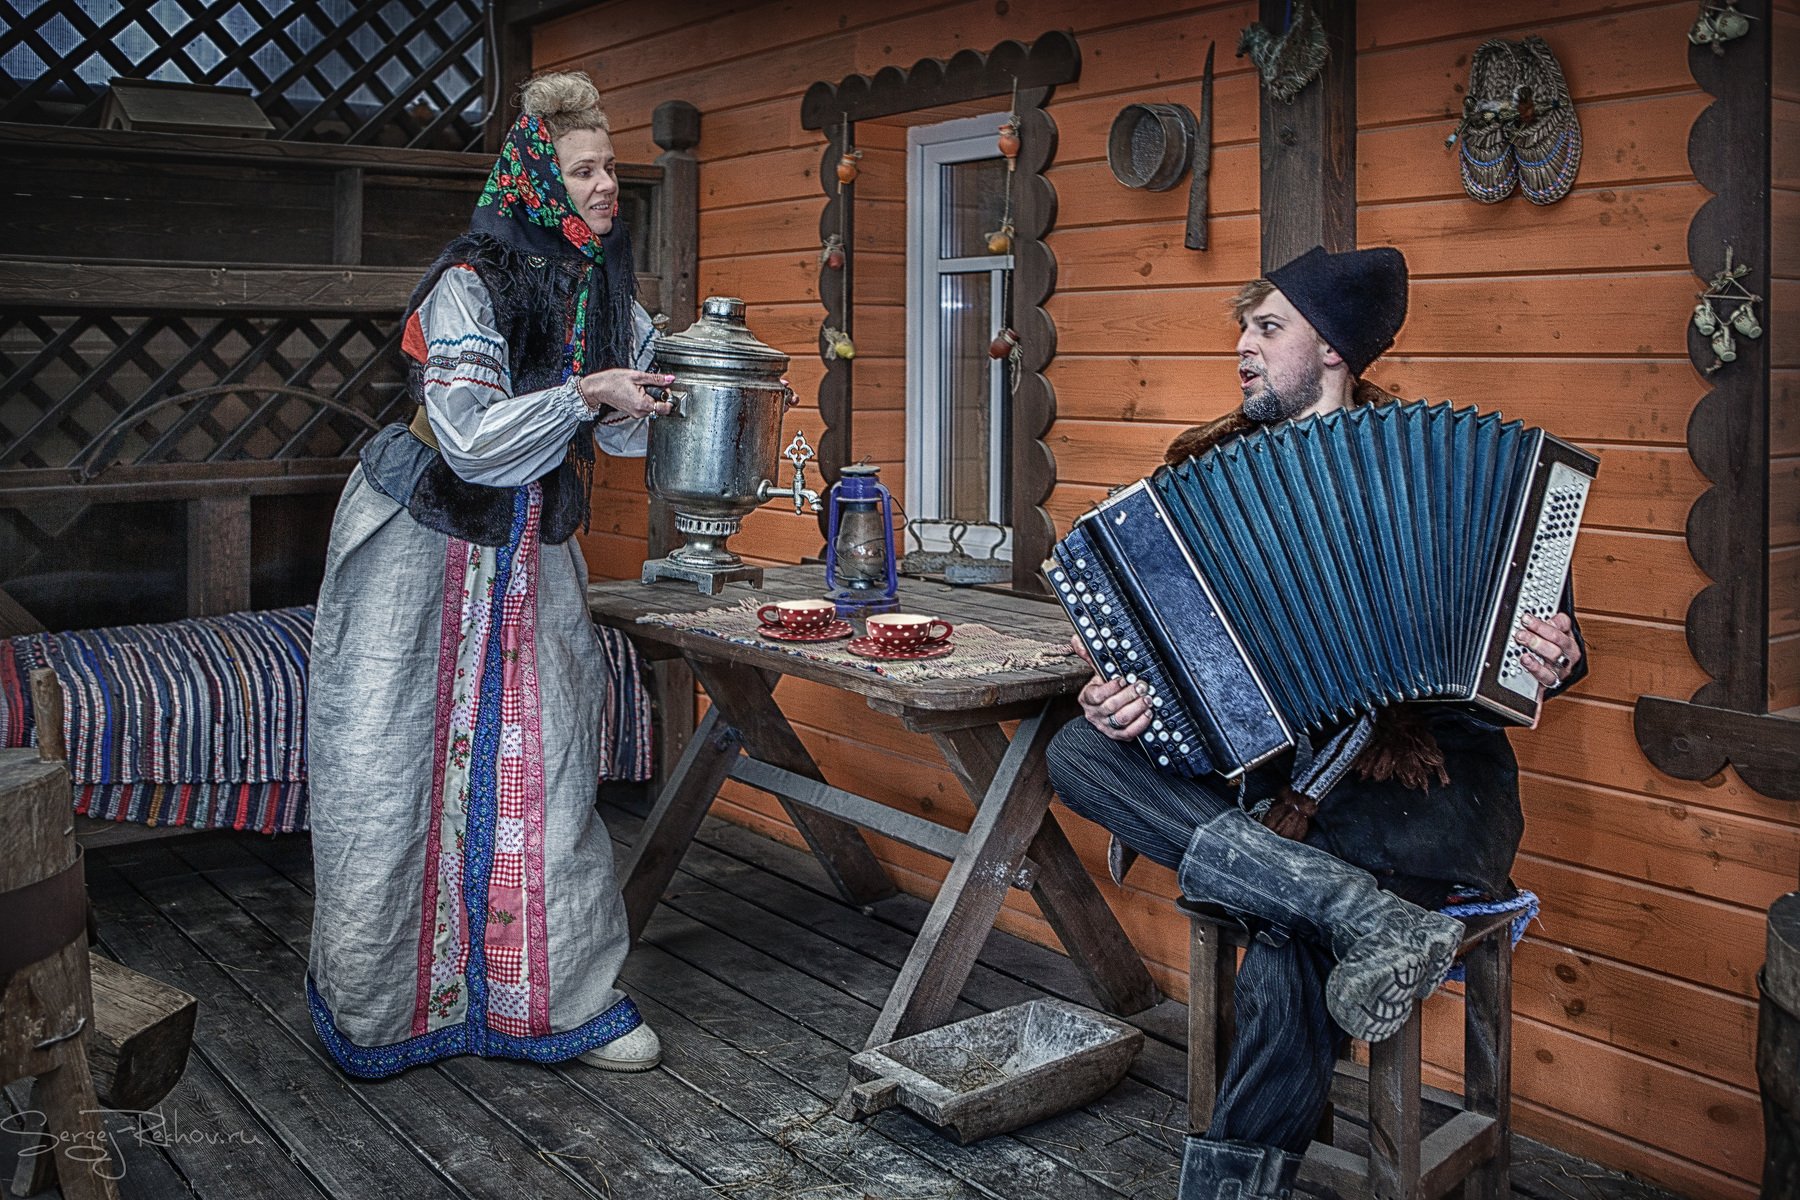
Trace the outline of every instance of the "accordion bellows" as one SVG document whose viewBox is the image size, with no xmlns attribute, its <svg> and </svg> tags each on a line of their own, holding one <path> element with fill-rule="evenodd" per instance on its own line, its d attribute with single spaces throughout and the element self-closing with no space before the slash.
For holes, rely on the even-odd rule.
<svg viewBox="0 0 1800 1200">
<path fill-rule="evenodd" d="M 1252 432 L 1130 486 L 1079 518 L 1045 569 L 1101 674 L 1147 687 L 1154 721 L 1141 740 L 1158 765 L 1191 776 L 1217 770 L 1231 778 L 1292 746 L 1298 737 L 1388 704 L 1424 700 L 1468 704 L 1489 717 L 1528 725 L 1537 719 L 1538 682 L 1523 668 L 1513 634 L 1528 614 L 1547 618 L 1557 611 L 1597 459 L 1549 434 L 1474 408 L 1418 402 L 1345 409 Z"/>
</svg>

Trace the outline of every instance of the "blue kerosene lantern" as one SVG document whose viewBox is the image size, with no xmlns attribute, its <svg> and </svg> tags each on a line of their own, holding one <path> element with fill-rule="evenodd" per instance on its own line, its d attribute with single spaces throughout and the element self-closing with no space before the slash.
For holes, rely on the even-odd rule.
<svg viewBox="0 0 1800 1200">
<path fill-rule="evenodd" d="M 862 616 L 897 609 L 897 580 L 890 493 L 878 480 L 878 466 L 863 464 L 846 466 L 829 494 L 826 582 L 840 617 Z"/>
</svg>

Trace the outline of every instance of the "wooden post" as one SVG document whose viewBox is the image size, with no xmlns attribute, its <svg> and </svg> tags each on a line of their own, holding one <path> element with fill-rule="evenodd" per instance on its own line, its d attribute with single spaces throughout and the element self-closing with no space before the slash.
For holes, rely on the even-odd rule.
<svg viewBox="0 0 1800 1200">
<path fill-rule="evenodd" d="M 655 162 L 663 172 L 659 193 L 660 207 L 661 307 L 674 331 L 686 329 L 698 316 L 698 165 L 693 150 L 700 137 L 700 112 L 692 103 L 672 99 L 655 108 L 652 118 L 653 139 L 663 151 Z M 651 670 L 651 699 L 659 717 L 656 780 L 659 790 L 672 778 L 694 732 L 696 702 L 694 677 L 684 658 L 656 661 Z M 650 496 L 647 558 L 661 558 L 678 545 L 672 508 L 661 497 Z"/>
<path fill-rule="evenodd" d="M 1464 1186 L 1464 1200 L 1506 1200 L 1510 1195 L 1510 1150 L 1512 952 L 1509 927 L 1486 936 L 1465 954 L 1465 1011 L 1464 1088 L 1466 1110 L 1493 1117 L 1499 1128 L 1498 1142 L 1493 1157 L 1474 1169 Z"/>
<path fill-rule="evenodd" d="M 1416 1196 L 1421 1167 L 1421 1016 L 1416 1006 L 1398 1034 L 1370 1046 L 1369 1090 L 1369 1172 L 1370 1194 L 1376 1197 L 1412 1200 Z"/>
<path fill-rule="evenodd" d="M 333 234 L 332 262 L 339 264 L 361 264 L 363 256 L 364 171 L 360 168 L 345 168 L 334 172 Z"/>
<path fill-rule="evenodd" d="M 69 777 L 61 758 L 62 697 L 51 672 L 35 671 L 31 681 L 37 723 L 55 734 L 36 756 L 24 750 L 0 751 L 0 896 L 9 893 L 30 913 L 0 912 L 0 921 L 8 930 L 49 935 L 42 957 L 32 952 L 24 965 L 9 965 L 0 982 L 0 1083 L 29 1076 L 35 1079 L 27 1109 L 43 1114 L 14 1177 L 15 1192 L 44 1183 L 53 1169 L 67 1200 L 116 1200 L 122 1165 L 101 1123 L 87 1056 L 93 1017 L 87 944 L 81 921 L 84 898 L 77 847 L 71 823 Z"/>
<path fill-rule="evenodd" d="M 1322 72 L 1289 103 L 1272 98 L 1265 86 L 1260 88 L 1261 263 L 1264 271 L 1279 267 L 1317 244 L 1334 253 L 1356 248 L 1355 146 L 1356 142 L 1355 51 L 1355 0 L 1313 0 L 1317 16 L 1326 31 L 1330 56 Z M 1291 5 L 1289 0 L 1260 0 L 1260 21 L 1273 32 L 1280 33 Z"/>
<path fill-rule="evenodd" d="M 204 616 L 249 610 L 251 603 L 251 497 L 247 494 L 199 497 L 187 503 L 188 560 L 188 616 Z"/>
<path fill-rule="evenodd" d="M 45 668 L 31 670 L 29 681 L 34 714 L 34 727 L 36 732 L 40 760 L 47 762 L 63 762 L 67 756 L 63 725 L 64 710 L 59 681 L 53 671 Z"/>
<path fill-rule="evenodd" d="M 1780 897 L 1770 908 L 1766 963 L 1758 978 L 1762 995 L 1759 1017 L 1757 1065 L 1763 1103 L 1766 1147 L 1761 1197 L 1766 1200 L 1800 1195 L 1800 892 Z"/>
</svg>

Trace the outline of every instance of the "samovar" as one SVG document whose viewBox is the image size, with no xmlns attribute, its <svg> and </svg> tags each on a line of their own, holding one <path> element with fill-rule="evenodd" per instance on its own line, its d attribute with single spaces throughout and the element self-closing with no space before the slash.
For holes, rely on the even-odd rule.
<svg viewBox="0 0 1800 1200">
<path fill-rule="evenodd" d="M 793 465 L 792 483 L 782 488 L 771 482 L 780 453 L 783 416 L 796 399 L 783 379 L 790 358 L 757 339 L 746 326 L 744 301 L 726 296 L 705 299 L 700 319 L 682 333 L 657 338 L 654 353 L 659 369 L 676 377 L 664 393 L 674 410 L 652 422 L 646 469 L 647 489 L 669 503 L 683 544 L 663 558 L 644 562 L 641 577 L 646 584 L 666 577 L 692 581 L 703 594 L 717 594 L 728 583 L 744 579 L 760 587 L 764 572 L 727 549 L 724 542 L 739 529 L 743 516 L 773 497 L 792 498 L 795 513 L 821 507 L 817 493 L 804 487 L 804 464 L 815 455 L 800 432 L 784 453 Z"/>
</svg>

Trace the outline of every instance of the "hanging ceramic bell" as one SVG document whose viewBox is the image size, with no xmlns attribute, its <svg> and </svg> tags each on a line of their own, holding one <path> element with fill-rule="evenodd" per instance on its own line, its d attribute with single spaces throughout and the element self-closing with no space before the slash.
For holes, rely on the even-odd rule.
<svg viewBox="0 0 1800 1200">
<path fill-rule="evenodd" d="M 1758 323 L 1751 302 L 1745 301 L 1732 313 L 1731 324 L 1738 332 L 1747 338 L 1754 339 L 1761 337 L 1762 329 Z"/>
<path fill-rule="evenodd" d="M 985 243 L 990 254 L 999 255 L 1009 254 L 1012 248 L 1013 232 L 1013 227 L 1010 221 L 1002 224 L 999 228 L 986 234 Z"/>
<path fill-rule="evenodd" d="M 1713 335 L 1711 339 L 1711 345 L 1718 359 L 1723 363 L 1734 362 L 1738 354 L 1729 328 L 1721 326 Z"/>
<path fill-rule="evenodd" d="M 1692 318 L 1693 323 L 1697 330 L 1704 335 L 1711 336 L 1718 327 L 1718 323 L 1716 315 L 1708 302 L 1703 300 L 1695 306 Z"/>
<path fill-rule="evenodd" d="M 830 234 L 825 240 L 820 256 L 821 264 L 828 269 L 836 271 L 842 270 L 845 264 L 845 253 L 844 244 L 840 236 L 836 234 Z"/>
<path fill-rule="evenodd" d="M 836 167 L 836 177 L 841 186 L 854 183 L 859 173 L 858 162 L 864 153 L 859 149 L 845 151 L 841 156 Z"/>
<path fill-rule="evenodd" d="M 995 336 L 990 343 L 989 352 L 991 358 L 1002 359 L 1007 358 L 1020 344 L 1017 333 L 1009 327 L 1003 327 Z"/>
</svg>

